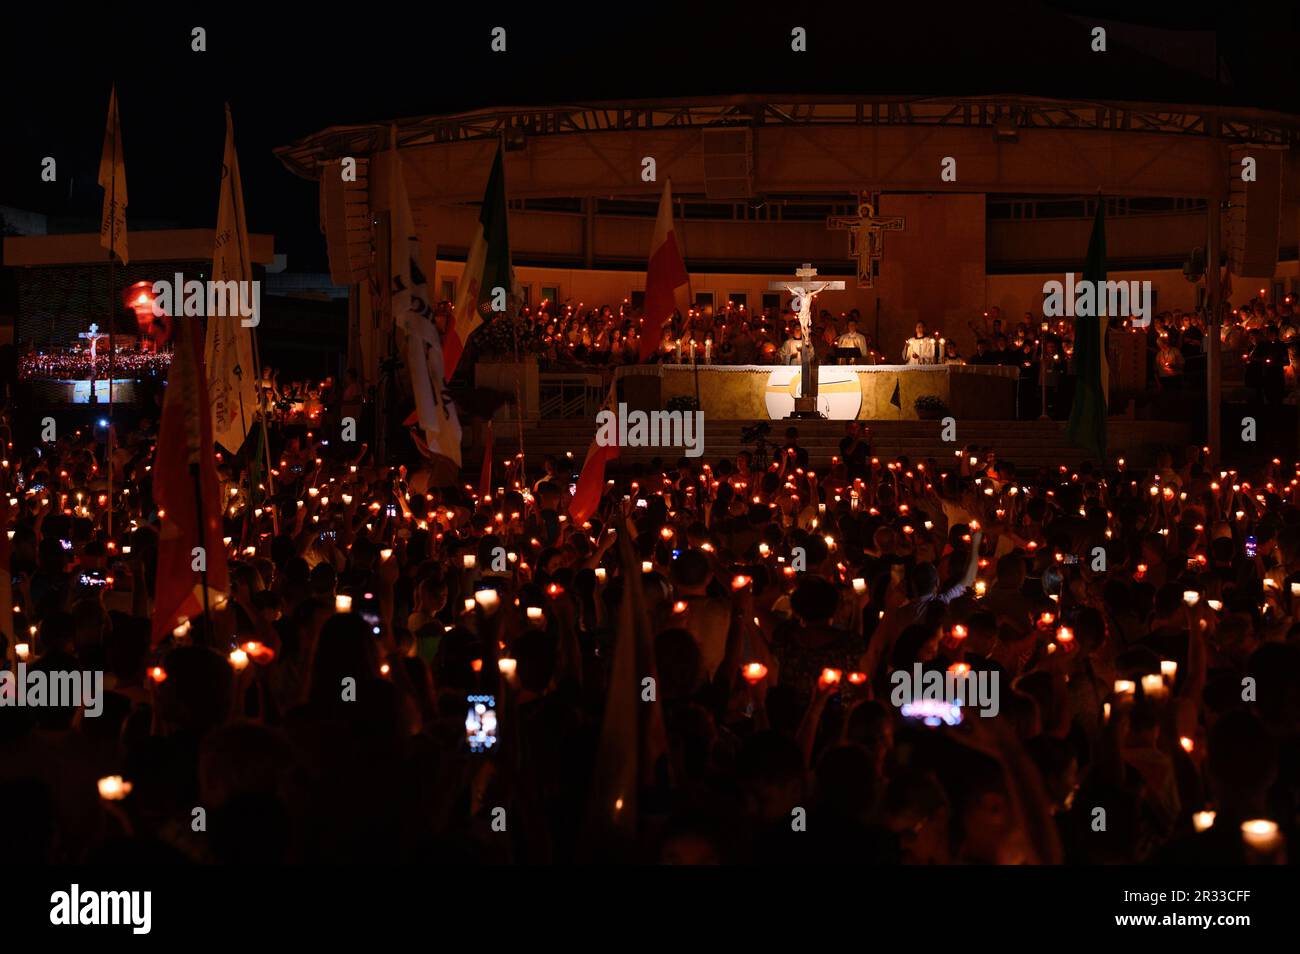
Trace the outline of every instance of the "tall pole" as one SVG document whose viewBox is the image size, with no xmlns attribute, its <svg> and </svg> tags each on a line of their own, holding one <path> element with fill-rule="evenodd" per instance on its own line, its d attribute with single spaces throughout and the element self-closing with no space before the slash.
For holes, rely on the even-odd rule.
<svg viewBox="0 0 1300 954">
<path fill-rule="evenodd" d="M 1210 464 L 1217 470 L 1222 457 L 1221 438 L 1221 346 L 1220 320 L 1222 307 L 1221 299 L 1220 260 L 1222 202 L 1225 192 L 1223 152 L 1220 142 L 1219 116 L 1217 112 L 1211 112 L 1214 171 L 1214 191 L 1207 203 L 1208 227 L 1206 256 L 1207 260 L 1207 307 L 1206 338 L 1208 345 L 1206 372 L 1207 418 L 1207 445 L 1210 449 Z"/>
<path fill-rule="evenodd" d="M 117 144 L 116 140 L 118 124 L 115 117 L 113 124 L 112 174 L 111 179 L 110 236 L 108 283 L 109 373 L 108 378 L 108 430 L 106 441 L 107 496 L 106 535 L 111 541 L 114 508 L 113 491 L 114 423 L 114 393 L 113 382 L 115 371 L 115 321 L 116 315 L 115 290 L 116 202 Z M 92 393 L 95 386 L 94 366 L 92 361 Z"/>
</svg>

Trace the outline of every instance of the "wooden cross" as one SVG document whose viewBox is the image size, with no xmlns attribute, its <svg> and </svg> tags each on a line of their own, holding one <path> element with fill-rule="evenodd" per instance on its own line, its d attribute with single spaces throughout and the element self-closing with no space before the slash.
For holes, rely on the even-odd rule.
<svg viewBox="0 0 1300 954">
<path fill-rule="evenodd" d="M 849 255 L 857 259 L 858 288 L 870 288 L 874 286 L 883 252 L 883 231 L 902 231 L 905 226 L 905 218 L 900 216 L 877 216 L 875 212 L 879 202 L 879 192 L 861 191 L 859 197 L 857 216 L 832 216 L 827 219 L 827 229 L 847 230 L 849 234 Z"/>
</svg>

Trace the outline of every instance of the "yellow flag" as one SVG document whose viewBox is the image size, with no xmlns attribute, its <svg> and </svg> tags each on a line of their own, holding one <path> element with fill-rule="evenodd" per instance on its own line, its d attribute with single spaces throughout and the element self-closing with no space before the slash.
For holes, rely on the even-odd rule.
<svg viewBox="0 0 1300 954">
<path fill-rule="evenodd" d="M 213 439 L 232 453 L 238 453 L 253 422 L 258 398 L 253 359 L 252 327 L 236 314 L 210 314 L 207 318 L 204 359 L 213 424 Z M 246 295 L 258 296 L 260 287 L 253 279 L 239 168 L 234 142 L 232 116 L 226 107 L 226 135 L 217 219 L 212 279 L 216 288 L 236 289 L 234 301 L 244 301 Z"/>
<path fill-rule="evenodd" d="M 114 254 L 124 263 L 129 262 L 125 211 L 128 203 L 121 133 L 115 87 L 111 93 L 106 129 L 98 175 L 98 183 L 104 190 L 100 243 L 102 247 Z"/>
</svg>

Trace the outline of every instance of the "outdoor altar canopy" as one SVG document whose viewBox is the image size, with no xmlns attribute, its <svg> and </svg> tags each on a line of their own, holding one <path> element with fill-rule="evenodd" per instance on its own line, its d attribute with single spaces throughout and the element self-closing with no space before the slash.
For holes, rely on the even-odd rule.
<svg viewBox="0 0 1300 954">
<path fill-rule="evenodd" d="M 917 420 L 916 399 L 925 395 L 939 398 L 953 417 L 984 420 L 1014 420 L 1018 367 L 963 365 L 937 365 L 929 366 L 879 365 L 875 366 L 819 366 L 817 403 L 820 413 L 833 420 Z M 630 409 L 652 410 L 665 407 L 675 398 L 694 398 L 698 392 L 701 410 L 713 419 L 783 419 L 795 411 L 795 400 L 800 394 L 801 370 L 799 366 L 746 365 L 736 366 L 647 365 L 618 368 L 621 396 Z"/>
</svg>

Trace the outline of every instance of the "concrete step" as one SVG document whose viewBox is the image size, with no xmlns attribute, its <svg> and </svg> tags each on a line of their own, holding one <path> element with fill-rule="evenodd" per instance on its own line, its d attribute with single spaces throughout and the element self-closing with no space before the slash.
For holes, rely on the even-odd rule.
<svg viewBox="0 0 1300 954">
<path fill-rule="evenodd" d="M 870 421 L 874 454 L 885 458 L 903 456 L 916 459 L 952 457 L 964 445 L 992 446 L 1000 458 L 1024 467 L 1074 466 L 1089 456 L 1066 441 L 1064 421 L 958 421 L 956 443 L 941 441 L 941 423 L 936 421 Z M 1108 458 L 1123 456 L 1135 466 L 1151 465 L 1159 449 L 1171 449 L 1181 459 L 1181 448 L 1192 440 L 1188 422 L 1111 420 Z M 571 452 L 580 463 L 595 433 L 594 422 L 586 420 L 551 420 L 524 423 L 524 440 L 530 456 Z M 734 456 L 750 446 L 740 442 L 741 431 L 755 422 L 746 420 L 710 420 L 705 422 L 703 445 L 706 462 Z M 807 449 L 815 466 L 827 466 L 845 432 L 844 422 L 804 422 L 797 425 L 800 445 Z M 681 451 L 671 448 L 625 448 L 621 457 L 628 461 L 675 460 Z M 499 452 L 514 445 L 515 423 L 502 421 L 497 428 Z M 773 421 L 768 436 L 769 447 L 783 442 L 786 422 Z M 481 448 L 470 448 L 465 460 L 481 460 Z"/>
</svg>

